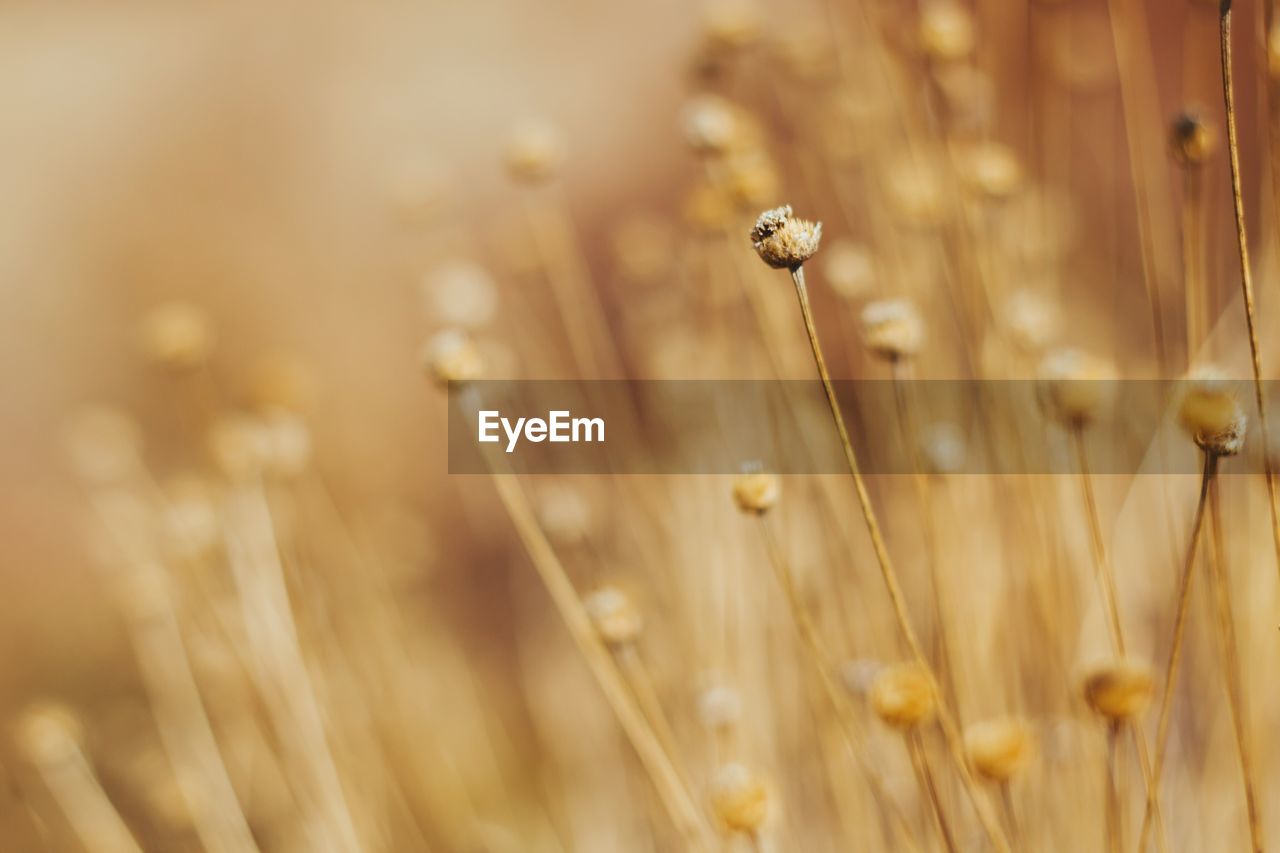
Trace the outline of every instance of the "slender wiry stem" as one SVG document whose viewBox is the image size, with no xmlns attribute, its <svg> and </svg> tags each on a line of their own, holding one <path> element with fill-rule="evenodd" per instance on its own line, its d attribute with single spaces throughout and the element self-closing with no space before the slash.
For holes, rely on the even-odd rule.
<svg viewBox="0 0 1280 853">
<path fill-rule="evenodd" d="M 1209 510 L 1213 543 L 1210 573 L 1214 593 L 1217 625 L 1229 706 L 1240 764 L 1250 836 L 1254 853 L 1263 851 L 1263 837 L 1255 785 L 1252 755 L 1249 743 L 1247 709 L 1244 701 L 1241 668 L 1234 614 L 1231 602 L 1219 493 L 1219 482 L 1211 484 Z"/>
<path fill-rule="evenodd" d="M 942 806 L 934 776 L 925 754 L 920 734 L 917 729 L 911 729 L 905 736 L 907 747 L 920 787 L 926 792 L 938 830 L 946 850 L 950 853 L 955 853 L 958 849 L 951 829 Z"/>
<path fill-rule="evenodd" d="M 1256 324 L 1256 314 L 1241 182 L 1232 72 L 1231 25 L 1231 0 L 1223 0 L 1220 13 L 1220 48 L 1230 170 L 1238 249 L 1241 268 L 1241 285 L 1250 347 L 1256 405 L 1258 409 L 1264 469 L 1267 487 L 1277 570 L 1280 573 L 1280 510 L 1270 449 L 1266 406 L 1262 380 L 1262 364 Z"/>
<path fill-rule="evenodd" d="M 910 460 L 922 527 L 927 564 L 933 598 L 937 666 L 942 670 L 943 682 L 956 709 L 957 718 L 962 720 L 954 659 L 950 648 L 948 625 L 949 614 L 948 597 L 941 574 L 938 547 L 937 523 L 930 493 L 930 483 L 922 462 L 918 435 L 910 401 L 907 396 L 904 377 L 904 367 L 900 359 L 892 362 L 891 377 L 899 423 L 904 443 Z"/>
<path fill-rule="evenodd" d="M 677 741 L 665 712 L 648 668 L 633 641 L 616 648 L 614 654 L 619 666 L 632 690 L 637 702 L 653 728 L 660 742 L 669 755 L 678 755 Z"/>
<path fill-rule="evenodd" d="M 1132 3 L 1130 8 L 1121 8 L 1126 0 L 1108 0 L 1109 17 L 1117 60 L 1118 82 L 1124 119 L 1130 173 L 1134 192 L 1141 265 L 1144 287 L 1150 308 L 1152 332 L 1159 366 L 1163 368 L 1167 365 L 1156 258 L 1154 227 L 1152 223 L 1152 208 L 1148 193 L 1148 184 L 1143 174 L 1145 160 L 1139 135 L 1143 126 L 1138 111 L 1140 93 L 1135 90 L 1138 71 L 1150 69 L 1151 62 L 1148 50 L 1146 69 L 1138 67 L 1131 52 L 1134 45 L 1146 46 L 1146 29 L 1141 3 Z M 1138 42 L 1139 33 L 1143 41 Z"/>
<path fill-rule="evenodd" d="M 1122 835 L 1120 815 L 1120 804 L 1118 774 L 1118 745 L 1120 734 L 1120 723 L 1110 723 L 1107 730 L 1106 791 L 1106 836 L 1108 853 L 1120 853 L 1122 845 Z"/>
<path fill-rule="evenodd" d="M 1178 600 L 1168 661 L 1166 667 L 1156 734 L 1155 753 L 1152 771 L 1152 782 L 1148 787 L 1147 798 L 1140 835 L 1139 851 L 1145 850 L 1160 785 L 1166 752 L 1168 733 L 1188 611 L 1196 556 L 1202 532 L 1209 488 L 1216 474 L 1219 457 L 1212 453 L 1205 453 L 1199 496 L 1191 530 L 1190 540 L 1179 580 Z"/>
<path fill-rule="evenodd" d="M 1090 534 L 1091 547 L 1097 581 L 1108 614 L 1114 650 L 1122 658 L 1127 652 L 1122 620 L 1120 616 L 1115 575 L 1106 548 L 1090 470 L 1082 425 L 1076 425 L 1072 430 L 1073 444 L 1080 475 L 1083 496 Z M 1146 727 L 1141 717 L 1137 717 L 1129 728 L 1133 739 L 1146 791 L 1154 791 L 1153 816 L 1157 824 L 1158 848 L 1163 851 L 1167 846 L 1157 787 L 1155 783 L 1146 736 Z"/>
<path fill-rule="evenodd" d="M 1184 168 L 1184 193 L 1182 209 L 1183 269 L 1186 324 L 1186 358 L 1188 366 L 1193 363 L 1196 352 L 1204 342 L 1207 334 L 1207 298 L 1204 273 L 1204 242 L 1203 213 L 1205 206 L 1203 187 L 1203 166 L 1197 163 L 1189 163 Z"/>
<path fill-rule="evenodd" d="M 524 492 L 514 474 L 495 472 L 492 478 L 499 496 L 540 578 L 570 635 L 651 779 L 663 804 L 690 850 L 710 850 L 715 846 L 700 813 L 682 777 L 629 690 L 613 659 L 595 631 L 591 619 L 558 557 L 542 531 Z"/>
<path fill-rule="evenodd" d="M 852 445 L 826 365 L 813 316 L 802 267 L 797 267 L 791 272 L 807 334 L 816 366 L 854 485 L 860 507 L 900 631 L 916 661 L 926 669 L 930 668 L 909 617 L 897 573 L 891 560 Z M 979 789 L 965 758 L 959 729 L 945 702 L 939 702 L 939 722 L 954 763 L 986 834 L 999 851 L 1009 851 L 1009 845 L 991 807 Z"/>
<path fill-rule="evenodd" d="M 111 802 L 81 750 L 76 746 L 67 749 L 67 754 L 38 761 L 38 770 L 85 850 L 89 853 L 143 853 L 141 848 Z"/>
<path fill-rule="evenodd" d="M 797 585 L 777 539 L 767 520 L 761 516 L 760 525 L 771 565 L 786 597 L 796 629 L 818 675 L 824 691 L 833 708 L 834 713 L 847 747 L 867 779 L 873 795 L 882 806 L 907 844 L 914 850 L 916 845 L 907 821 L 895 802 L 889 795 L 883 779 L 865 754 L 864 737 L 855 714 L 845 694 L 834 678 L 833 660 L 823 642 L 808 608 L 804 603 Z"/>
</svg>

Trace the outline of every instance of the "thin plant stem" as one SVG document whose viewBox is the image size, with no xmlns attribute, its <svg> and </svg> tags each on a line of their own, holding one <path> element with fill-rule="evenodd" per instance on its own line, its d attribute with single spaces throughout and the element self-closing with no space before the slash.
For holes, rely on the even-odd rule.
<svg viewBox="0 0 1280 853">
<path fill-rule="evenodd" d="M 1118 773 L 1118 746 L 1120 735 L 1120 723 L 1113 722 L 1108 725 L 1107 733 L 1106 788 L 1106 802 L 1105 806 L 1107 847 L 1108 853 L 1120 853 L 1122 846 L 1122 838 Z"/>
<path fill-rule="evenodd" d="M 1223 0 L 1220 10 L 1220 49 L 1232 193 L 1239 258 L 1241 266 L 1241 284 L 1250 348 L 1255 400 L 1258 409 L 1264 470 L 1268 493 L 1270 516 L 1277 569 L 1280 573 L 1280 510 L 1270 449 L 1266 406 L 1262 380 L 1262 363 L 1256 325 L 1256 315 L 1240 171 L 1232 71 L 1233 66 L 1231 42 L 1231 0 Z"/>
<path fill-rule="evenodd" d="M 802 267 L 796 267 L 791 272 L 803 320 L 816 366 L 854 485 L 859 504 L 900 631 L 915 661 L 931 671 L 910 619 L 896 570 L 892 562 L 854 450 L 852 446 L 826 364 L 813 316 Z M 946 702 L 939 702 L 939 723 L 954 763 L 985 832 L 998 851 L 1009 851 L 1009 845 L 991 807 L 979 789 L 965 758 L 959 729 Z"/>
<path fill-rule="evenodd" d="M 884 782 L 865 754 L 863 734 L 847 697 L 833 677 L 833 660 L 822 640 L 808 607 L 805 605 L 780 545 L 767 519 L 761 517 L 760 526 L 771 565 L 787 599 L 793 622 L 830 703 L 847 747 L 867 779 L 873 794 L 881 804 L 912 850 L 916 845 L 906 819 L 890 796 Z"/>
<path fill-rule="evenodd" d="M 68 754 L 53 760 L 43 760 L 38 763 L 38 769 L 44 781 L 87 853 L 142 853 L 142 849 L 108 797 L 80 748 L 76 745 L 68 750 Z"/>
<path fill-rule="evenodd" d="M 662 745 L 669 755 L 678 755 L 677 741 L 661 703 L 649 669 L 634 642 L 629 642 L 615 649 L 614 654 L 625 677 L 630 686 L 638 704 L 649 721 Z"/>
<path fill-rule="evenodd" d="M 1168 661 L 1166 667 L 1156 734 L 1155 752 L 1152 770 L 1152 782 L 1148 787 L 1138 850 L 1144 852 L 1156 805 L 1166 753 L 1169 727 L 1189 606 L 1195 561 L 1202 532 L 1209 488 L 1216 474 L 1219 458 L 1216 454 L 1206 452 L 1198 499 L 1188 547 L 1182 568 L 1177 596 L 1178 600 Z"/>
<path fill-rule="evenodd" d="M 1203 187 L 1203 165 L 1193 163 L 1186 166 L 1184 173 L 1184 193 L 1182 209 L 1183 267 L 1186 323 L 1186 358 L 1188 366 L 1192 365 L 1196 353 L 1203 344 L 1207 334 L 1207 296 L 1204 273 L 1204 244 L 1203 213 L 1205 206 Z"/>
<path fill-rule="evenodd" d="M 920 734 L 916 728 L 906 732 L 905 738 L 908 751 L 920 785 L 927 795 L 939 834 L 948 853 L 954 853 L 958 850 L 953 834 L 941 803 L 935 779 L 924 750 Z"/>
<path fill-rule="evenodd" d="M 1249 742 L 1247 712 L 1243 694 L 1242 675 L 1235 620 L 1231 603 L 1219 491 L 1219 482 L 1215 481 L 1210 488 L 1209 508 L 1213 545 L 1210 572 L 1215 601 L 1216 620 L 1234 735 L 1240 763 L 1250 837 L 1254 853 L 1263 853 L 1263 836 L 1257 797 L 1252 755 Z"/>
<path fill-rule="evenodd" d="M 937 522 L 930 493 L 930 483 L 922 463 L 918 434 L 910 401 L 907 396 L 904 377 L 904 367 L 900 359 L 895 359 L 891 366 L 891 379 L 902 437 L 910 459 L 921 521 L 933 602 L 936 637 L 936 660 L 942 671 L 943 681 L 956 708 L 957 719 L 963 719 L 960 715 L 960 701 L 947 621 L 949 616 L 948 597 L 941 574 L 939 564 Z"/>
<path fill-rule="evenodd" d="M 515 475 L 503 472 L 495 464 L 492 478 L 499 497 L 560 617 L 650 778 L 665 808 L 690 850 L 709 851 L 716 846 L 683 778 L 629 689 L 614 660 L 594 629 L 591 619 L 557 555 L 537 522 L 535 514 Z"/>
<path fill-rule="evenodd" d="M 1122 620 L 1119 612 L 1118 595 L 1114 572 L 1105 545 L 1082 426 L 1077 425 L 1072 428 L 1073 445 L 1081 480 L 1081 487 L 1090 534 L 1091 548 L 1097 581 L 1107 611 L 1114 650 L 1123 658 L 1127 652 Z M 1154 791 L 1153 816 L 1157 826 L 1157 845 L 1160 850 L 1167 850 L 1167 843 L 1157 788 L 1154 780 L 1144 721 L 1138 716 L 1129 728 L 1133 740 L 1146 791 Z"/>
</svg>

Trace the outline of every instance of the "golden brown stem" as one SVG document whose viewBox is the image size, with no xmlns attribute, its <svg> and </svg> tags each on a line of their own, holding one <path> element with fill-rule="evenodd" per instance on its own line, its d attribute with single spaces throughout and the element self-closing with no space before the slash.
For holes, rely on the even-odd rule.
<svg viewBox="0 0 1280 853">
<path fill-rule="evenodd" d="M 1277 492 L 1270 449 L 1266 407 L 1262 379 L 1262 365 L 1256 325 L 1256 317 L 1240 171 L 1232 73 L 1231 24 L 1231 0 L 1223 0 L 1220 15 L 1220 48 L 1231 182 L 1239 258 L 1241 266 L 1241 283 L 1250 347 L 1256 405 L 1258 409 L 1264 469 L 1268 492 L 1270 515 L 1278 573 L 1280 571 L 1280 506 L 1277 502 Z"/>
<path fill-rule="evenodd" d="M 914 659 L 923 667 L 930 668 L 910 620 L 896 570 L 891 560 L 852 445 L 826 365 L 813 316 L 802 266 L 791 271 L 803 320 L 817 369 L 836 428 L 866 526 L 900 631 Z M 939 702 L 939 722 L 954 763 L 985 832 L 998 851 L 1009 851 L 1009 845 L 990 805 L 978 787 L 965 758 L 959 729 L 945 702 Z"/>
<path fill-rule="evenodd" d="M 611 655 L 598 636 L 588 614 L 554 550 L 543 533 L 516 475 L 494 472 L 492 478 L 499 496 L 540 578 L 570 635 L 651 779 L 664 806 L 690 850 L 709 851 L 716 846 L 682 777 L 629 690 Z"/>
<path fill-rule="evenodd" d="M 1108 853 L 1120 853 L 1122 844 L 1118 771 L 1118 746 L 1121 724 L 1114 722 L 1108 725 L 1107 736 L 1106 785 L 1106 833 Z"/>
<path fill-rule="evenodd" d="M 941 803 L 934 776 L 927 759 L 919 731 L 914 728 L 905 734 L 908 751 L 920 786 L 926 792 L 940 837 L 948 853 L 956 853 L 957 849 L 956 843 Z"/>
<path fill-rule="evenodd" d="M 1118 606 L 1118 597 L 1114 571 L 1107 553 L 1094 491 L 1082 426 L 1078 425 L 1072 429 L 1074 449 L 1080 473 L 1082 491 L 1088 523 L 1096 578 L 1108 615 L 1114 650 L 1122 658 L 1126 653 L 1126 643 Z M 1167 841 L 1146 738 L 1145 724 L 1139 716 L 1129 728 L 1133 738 L 1146 791 L 1154 791 L 1153 816 L 1157 825 L 1157 846 L 1162 851 L 1167 849 Z"/>
<path fill-rule="evenodd" d="M 1166 752 L 1168 733 L 1188 611 L 1196 556 L 1202 532 L 1209 488 L 1215 476 L 1219 459 L 1216 454 L 1205 453 L 1199 496 L 1193 522 L 1190 540 L 1180 576 L 1177 607 L 1169 656 L 1165 672 L 1156 736 L 1155 756 L 1140 835 L 1139 851 L 1145 850 L 1158 795 Z"/>
<path fill-rule="evenodd" d="M 1210 572 L 1215 601 L 1216 620 L 1234 734 L 1240 762 L 1250 836 L 1254 853 L 1263 851 L 1263 837 L 1257 798 L 1252 755 L 1249 743 L 1247 712 L 1243 694 L 1242 675 L 1234 615 L 1231 601 L 1219 493 L 1219 482 L 1215 480 L 1210 489 L 1210 515 L 1213 545 Z"/>
<path fill-rule="evenodd" d="M 40 761 L 38 768 L 47 786 L 87 853 L 143 853 L 141 848 L 109 799 L 78 745 L 66 755 L 56 760 Z"/>
<path fill-rule="evenodd" d="M 1189 164 L 1184 169 L 1184 193 L 1182 213 L 1183 245 L 1183 268 L 1186 323 L 1186 358 L 1188 366 L 1192 365 L 1196 353 L 1203 344 L 1207 335 L 1207 321 L 1208 309 L 1203 266 L 1204 250 L 1203 212 L 1205 204 L 1203 190 L 1203 165 Z"/>
<path fill-rule="evenodd" d="M 762 515 L 760 525 L 771 565 L 786 597 L 793 621 L 808 656 L 819 677 L 824 692 L 830 702 L 847 747 L 867 779 L 873 795 L 884 809 L 906 843 L 912 849 L 916 849 L 916 843 L 905 817 L 889 794 L 879 773 L 866 757 L 863 743 L 864 737 L 856 715 L 840 685 L 835 682 L 833 660 L 826 649 L 813 618 L 804 602 L 779 542 L 767 520 Z"/>
</svg>

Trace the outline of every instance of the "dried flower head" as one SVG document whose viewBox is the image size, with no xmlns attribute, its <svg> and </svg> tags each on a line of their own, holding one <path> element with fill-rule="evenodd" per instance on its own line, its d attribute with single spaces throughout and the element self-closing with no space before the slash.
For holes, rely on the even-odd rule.
<svg viewBox="0 0 1280 853">
<path fill-rule="evenodd" d="M 831 290 L 844 299 L 851 300 L 864 296 L 872 287 L 875 281 L 875 264 L 873 255 L 867 246 L 844 240 L 835 240 L 824 249 L 821 268 L 825 279 Z"/>
<path fill-rule="evenodd" d="M 693 151 L 701 155 L 723 155 L 734 144 L 738 129 L 738 123 L 735 110 L 731 104 L 721 97 L 703 94 L 696 97 L 687 104 L 683 112 L 683 125 L 684 137 Z"/>
<path fill-rule="evenodd" d="M 27 709 L 17 721 L 16 743 L 25 757 L 33 764 L 47 767 L 62 764 L 74 758 L 79 752 L 83 734 L 83 728 L 77 716 L 66 707 L 53 703 L 41 703 Z"/>
<path fill-rule="evenodd" d="M 975 35 L 973 19 L 969 11 L 958 3 L 947 0 L 936 0 L 922 6 L 920 12 L 920 44 L 927 56 L 936 61 L 951 62 L 963 59 L 973 52 L 975 44 Z"/>
<path fill-rule="evenodd" d="M 1098 666 L 1089 671 L 1083 680 L 1082 691 L 1085 700 L 1092 710 L 1112 722 L 1119 723 L 1138 715 L 1147 707 L 1154 691 L 1154 678 L 1148 666 L 1130 660 L 1115 660 Z"/>
<path fill-rule="evenodd" d="M 743 0 L 720 0 L 707 8 L 703 18 L 703 38 L 712 49 L 719 51 L 738 51 L 750 46 L 758 40 L 761 29 L 761 17 L 754 5 Z"/>
<path fill-rule="evenodd" d="M 498 290 L 492 276 L 484 267 L 465 259 L 450 259 L 440 263 L 423 278 L 420 291 L 424 307 L 429 319 L 440 324 L 474 331 L 488 325 L 492 320 L 498 308 Z"/>
<path fill-rule="evenodd" d="M 1015 344 L 1024 350 L 1032 353 L 1040 351 L 1054 340 L 1059 330 L 1061 314 L 1054 302 L 1033 289 L 1021 289 L 1010 294 L 1004 306 L 1003 318 L 1009 333 Z"/>
<path fill-rule="evenodd" d="M 703 726 L 711 731 L 722 731 L 732 727 L 738 723 L 742 715 L 742 699 L 740 693 L 734 688 L 721 684 L 714 684 L 703 689 L 697 697 L 697 706 L 699 719 Z"/>
<path fill-rule="evenodd" d="M 771 267 L 778 268 L 797 269 L 817 252 L 821 236 L 821 224 L 795 218 L 789 204 L 762 212 L 750 233 L 750 239 L 759 256 Z"/>
<path fill-rule="evenodd" d="M 310 430 L 301 416 L 287 410 L 280 409 L 264 413 L 258 419 L 258 427 L 262 436 L 263 461 L 266 473 L 276 477 L 287 478 L 298 476 L 309 466 L 312 452 L 312 443 Z"/>
<path fill-rule="evenodd" d="M 1034 739 L 1029 727 L 1023 719 L 1008 717 L 988 720 L 973 724 L 966 731 L 964 737 L 966 753 L 970 763 L 978 774 L 992 781 L 1001 782 L 1007 781 L 1028 762 L 1033 751 Z"/>
<path fill-rule="evenodd" d="M 612 586 L 602 586 L 584 598 L 584 605 L 601 639 L 611 645 L 622 645 L 633 642 L 639 635 L 643 626 L 641 615 L 628 596 L 619 588 Z"/>
<path fill-rule="evenodd" d="M 225 476 L 233 482 L 247 482 L 263 475 L 268 468 L 272 452 L 272 442 L 268 431 L 259 418 L 241 413 L 235 413 L 224 416 L 216 421 L 210 429 L 208 437 L 208 446 L 213 459 Z"/>
<path fill-rule="evenodd" d="M 183 559 L 192 559 L 214 551 L 221 538 L 220 520 L 212 488 L 203 478 L 192 475 L 183 475 L 172 480 L 165 488 L 166 500 L 160 519 L 167 548 L 177 557 Z"/>
<path fill-rule="evenodd" d="M 876 678 L 883 669 L 883 665 L 878 661 L 870 659 L 858 659 L 846 661 L 839 666 L 839 674 L 845 688 L 851 695 L 861 698 L 868 697 Z"/>
<path fill-rule="evenodd" d="M 1009 146 L 993 142 L 982 142 L 969 147 L 959 158 L 960 176 L 970 190 L 990 199 L 1004 199 L 1012 195 L 1022 186 L 1024 174 L 1021 164 L 1015 152 Z"/>
<path fill-rule="evenodd" d="M 594 514 L 591 504 L 580 489 L 564 483 L 552 483 L 539 492 L 538 517 L 544 531 L 550 540 L 558 546 L 569 548 L 583 544 L 587 539 L 594 525 Z"/>
<path fill-rule="evenodd" d="M 892 362 L 913 356 L 918 352 L 923 342 L 924 326 L 919 314 L 911 302 L 904 299 L 890 299 L 871 302 L 864 306 L 860 316 L 864 340 L 868 348 L 874 355 Z"/>
<path fill-rule="evenodd" d="M 519 125 L 510 136 L 505 155 L 506 167 L 512 178 L 520 182 L 533 184 L 544 182 L 557 172 L 563 159 L 563 140 L 557 128 L 548 122 L 539 120 L 530 120 Z"/>
<path fill-rule="evenodd" d="M 1172 121 L 1169 138 L 1171 154 L 1177 162 L 1184 166 L 1196 166 L 1206 161 L 1216 146 L 1216 134 L 1211 126 L 1204 121 L 1196 111 L 1187 109 L 1179 113 Z"/>
<path fill-rule="evenodd" d="M 1221 456 L 1235 455 L 1242 449 L 1247 427 L 1247 419 L 1235 390 L 1229 382 L 1221 378 L 1214 368 L 1206 368 L 1190 379 L 1179 406 L 1178 421 L 1203 451 Z"/>
<path fill-rule="evenodd" d="M 433 379 L 442 385 L 468 382 L 479 378 L 483 371 L 483 364 L 479 351 L 469 336 L 459 330 L 451 329 L 437 334 L 426 343 L 422 358 L 424 366 Z"/>
<path fill-rule="evenodd" d="M 1050 352 L 1041 363 L 1040 374 L 1044 383 L 1042 387 L 1042 400 L 1051 415 L 1071 427 L 1083 426 L 1093 420 L 1108 401 L 1113 391 L 1112 382 L 1115 378 L 1114 368 L 1106 361 L 1073 349 L 1061 349 Z"/>
<path fill-rule="evenodd" d="M 750 472 L 740 475 L 735 481 L 733 487 L 733 498 L 740 509 L 745 512 L 757 514 L 764 514 L 776 504 L 780 496 L 780 483 L 775 475 L 763 472 Z"/>
<path fill-rule="evenodd" d="M 767 785 L 758 775 L 744 765 L 734 763 L 721 766 L 715 773 L 711 788 L 711 801 L 713 810 L 720 823 L 729 831 L 750 834 L 758 831 L 768 816 L 770 799 Z"/>
<path fill-rule="evenodd" d="M 958 473 L 964 469 L 967 458 L 967 445 L 964 433 L 954 424 L 945 422 L 931 423 L 921 431 L 920 445 L 922 454 L 930 473 L 942 475 Z"/>
<path fill-rule="evenodd" d="M 741 210 L 755 209 L 777 196 L 782 180 L 772 160 L 760 149 L 751 149 L 728 157 L 723 164 L 723 179 L 724 187 L 731 201 Z"/>
<path fill-rule="evenodd" d="M 872 684 L 870 697 L 873 710 L 887 724 L 899 729 L 908 729 L 929 721 L 935 715 L 937 698 L 935 683 L 932 674 L 922 665 L 914 662 L 887 666 L 878 674 Z"/>
<path fill-rule="evenodd" d="M 315 395 L 315 377 L 311 368 L 297 355 L 287 352 L 272 352 L 258 359 L 249 369 L 247 380 L 249 401 L 257 409 L 282 409 L 298 412 L 306 411 L 311 405 Z"/>
<path fill-rule="evenodd" d="M 201 367 L 206 363 L 212 351 L 214 342 L 213 326 L 206 313 L 196 306 L 179 302 L 171 302 L 152 308 L 143 319 L 141 330 L 141 343 L 145 355 L 158 366 L 177 371 L 187 371 Z"/>
<path fill-rule="evenodd" d="M 946 213 L 946 197 L 940 169 L 930 163 L 922 163 L 911 160 L 902 160 L 890 165 L 884 175 L 886 194 L 894 212 L 904 223 L 920 228 L 930 228 L 942 222 Z"/>
</svg>

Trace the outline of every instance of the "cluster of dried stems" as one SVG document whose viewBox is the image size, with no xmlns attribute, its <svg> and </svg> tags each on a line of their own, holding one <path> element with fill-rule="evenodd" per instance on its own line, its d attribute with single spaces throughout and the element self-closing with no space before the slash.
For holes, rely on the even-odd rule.
<svg viewBox="0 0 1280 853">
<path fill-rule="evenodd" d="M 697 163 L 677 210 L 614 225 L 613 288 L 573 218 L 559 178 L 570 165 L 554 127 L 521 126 L 506 149 L 523 238 L 494 253 L 512 280 L 500 285 L 474 260 L 438 261 L 423 283 L 433 328 L 423 365 L 464 415 L 476 406 L 468 383 L 489 376 L 820 379 L 827 408 L 787 407 L 772 412 L 779 434 L 836 437 L 846 469 L 839 477 L 784 477 L 748 467 L 739 477 L 525 477 L 499 452 L 484 455 L 490 474 L 435 482 L 442 519 L 337 493 L 312 464 L 305 372 L 278 361 L 255 377 L 248 407 L 219 415 L 232 394 L 215 370 L 214 323 L 197 306 L 161 305 L 140 324 L 157 396 L 169 401 L 188 474 L 170 478 L 146 463 L 135 422 L 112 409 L 83 413 L 67 435 L 102 537 L 103 580 L 118 598 L 145 700 L 123 748 L 94 706 L 34 703 L 15 722 L 13 830 L 54 849 L 259 851 L 524 850 L 1263 850 L 1276 823 L 1280 760 L 1260 735 L 1280 701 L 1273 677 L 1280 530 L 1251 234 L 1271 263 L 1280 198 L 1253 198 L 1242 170 L 1236 49 L 1262 42 L 1261 94 L 1280 88 L 1280 37 L 1232 41 L 1233 6 L 1189 2 L 1175 17 L 1187 36 L 1173 52 L 1154 43 L 1141 0 L 974 10 L 953 0 L 918 5 L 821 2 L 812 27 L 777 28 L 742 5 L 710 10 L 687 72 L 694 90 L 680 121 Z M 961 441 L 921 416 L 916 378 L 1042 381 L 1039 412 L 990 412 L 974 439 L 1000 445 L 1027 431 L 1050 435 L 1066 460 L 1061 475 L 965 475 Z M 1089 436 L 1105 403 L 1098 388 L 1116 377 L 1192 377 L 1168 403 L 1169 429 L 1150 439 L 1154 474 L 1100 477 Z M 1222 90 L 1188 84 L 1185 99 L 1215 95 L 1214 105 L 1165 115 L 1157 82 L 1217 55 Z M 866 431 L 894 432 L 911 468 L 904 476 L 866 476 L 857 448 Z M 894 407 L 870 412 L 840 397 L 834 377 L 887 378 Z M 1242 361 L 1244 330 L 1254 399 L 1241 402 L 1207 365 Z M 1280 106 L 1262 99 L 1266 169 L 1280 188 Z M 1258 447 L 1259 475 L 1223 477 L 1244 447 Z M 1201 470 L 1196 493 L 1171 461 L 1195 457 Z M 1250 202 L 1263 210 L 1261 233 L 1246 226 Z M 1006 73 L 1029 50 L 1028 74 Z"/>
</svg>

